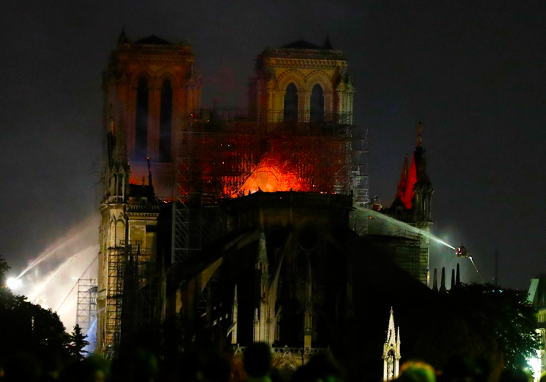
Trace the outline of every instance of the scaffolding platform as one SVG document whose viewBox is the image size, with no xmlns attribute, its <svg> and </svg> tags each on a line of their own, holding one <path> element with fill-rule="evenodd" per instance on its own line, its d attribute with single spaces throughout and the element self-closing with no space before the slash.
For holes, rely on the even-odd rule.
<svg viewBox="0 0 546 382">
<path fill-rule="evenodd" d="M 112 359 L 118 354 L 121 344 L 125 338 L 129 337 L 139 329 L 152 322 L 154 317 L 156 300 L 158 288 L 157 272 L 155 268 L 156 264 L 152 261 L 153 255 L 151 249 L 143 248 L 139 242 L 122 242 L 119 246 L 109 248 L 108 261 L 108 279 L 107 302 L 106 324 L 107 358 Z"/>
<path fill-rule="evenodd" d="M 94 322 L 97 318 L 97 294 L 98 288 L 97 279 L 78 279 L 77 290 L 77 310 L 76 323 L 81 328 L 83 336 L 87 335 Z"/>
<path fill-rule="evenodd" d="M 372 233 L 368 235 L 374 246 L 382 248 L 391 253 L 396 263 L 415 278 L 423 283 L 427 286 L 428 281 L 429 261 L 429 248 L 423 235 L 406 230 L 396 230 L 392 231 L 384 231 Z"/>
</svg>

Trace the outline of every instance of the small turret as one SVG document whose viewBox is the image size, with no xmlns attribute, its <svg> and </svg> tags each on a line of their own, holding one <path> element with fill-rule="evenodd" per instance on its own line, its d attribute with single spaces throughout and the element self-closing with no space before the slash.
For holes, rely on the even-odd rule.
<svg viewBox="0 0 546 382">
<path fill-rule="evenodd" d="M 323 45 L 323 49 L 326 50 L 333 50 L 333 48 L 329 38 L 329 35 L 327 35 L 326 39 Z"/>
<path fill-rule="evenodd" d="M 267 252 L 265 235 L 263 232 L 260 234 L 259 245 L 259 250 L 257 259 L 256 264 L 256 269 L 260 269 L 265 270 L 268 268 L 269 264 L 267 254 Z"/>
<path fill-rule="evenodd" d="M 408 179 L 408 155 L 406 154 L 399 183 L 397 187 L 397 190 L 395 198 L 404 198 L 407 183 Z"/>
<path fill-rule="evenodd" d="M 398 326 L 398 334 L 395 330 L 393 311 L 392 306 L 391 309 L 386 342 L 384 344 L 383 350 L 384 370 L 384 374 L 383 381 L 386 382 L 398 378 L 399 374 L 399 361 L 401 357 L 400 348 L 400 330 Z"/>
<path fill-rule="evenodd" d="M 231 343 L 233 344 L 237 344 L 238 338 L 238 303 L 237 288 L 237 284 L 235 284 L 234 291 L 234 296 L 232 310 L 232 323 L 227 333 L 229 336 L 230 332 L 232 336 L 231 339 Z"/>
<path fill-rule="evenodd" d="M 441 280 L 441 284 L 439 292 L 441 293 L 445 293 L 447 290 L 446 291 L 445 278 L 445 267 L 442 268 Z"/>
<path fill-rule="evenodd" d="M 124 44 L 129 42 L 129 41 L 125 33 L 125 31 L 124 27 L 122 27 L 122 31 L 119 37 L 118 38 L 118 45 Z"/>
<path fill-rule="evenodd" d="M 420 147 L 421 145 L 421 128 L 422 120 L 419 120 L 418 127 L 417 126 L 418 130 L 417 135 L 416 147 Z"/>
<path fill-rule="evenodd" d="M 152 186 L 153 185 L 152 180 L 152 174 L 150 164 L 150 158 L 148 155 L 147 159 L 148 171 L 148 186 Z"/>
</svg>

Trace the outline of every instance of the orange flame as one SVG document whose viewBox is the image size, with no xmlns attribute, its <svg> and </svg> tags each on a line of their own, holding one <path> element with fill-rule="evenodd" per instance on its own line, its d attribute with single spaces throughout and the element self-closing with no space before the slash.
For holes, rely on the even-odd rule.
<svg viewBox="0 0 546 382">
<path fill-rule="evenodd" d="M 286 172 L 282 172 L 277 166 L 265 165 L 261 165 L 254 171 L 250 177 L 246 180 L 241 189 L 244 193 L 253 193 L 259 190 L 267 192 L 286 191 L 292 190 L 297 191 L 302 191 L 306 189 L 305 184 L 301 181 L 300 181 L 296 175 Z"/>
</svg>

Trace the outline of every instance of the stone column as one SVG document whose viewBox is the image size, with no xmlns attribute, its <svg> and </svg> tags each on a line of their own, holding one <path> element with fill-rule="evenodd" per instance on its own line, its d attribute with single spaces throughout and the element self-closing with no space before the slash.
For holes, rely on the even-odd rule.
<svg viewBox="0 0 546 382">
<path fill-rule="evenodd" d="M 159 127 L 160 114 L 161 94 L 161 89 L 160 85 L 149 89 L 149 97 L 148 140 L 148 156 L 154 161 L 159 161 L 159 138 L 160 134 Z"/>
<path fill-rule="evenodd" d="M 298 122 L 309 122 L 310 118 L 310 108 L 311 96 L 311 92 L 305 91 L 298 91 Z"/>
</svg>

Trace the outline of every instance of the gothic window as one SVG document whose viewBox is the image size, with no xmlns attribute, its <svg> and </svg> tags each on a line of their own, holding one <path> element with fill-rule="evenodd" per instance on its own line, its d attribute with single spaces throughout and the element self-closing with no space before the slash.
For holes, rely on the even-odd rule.
<svg viewBox="0 0 546 382">
<path fill-rule="evenodd" d="M 136 160 L 145 160 L 147 153 L 147 144 L 148 122 L 148 87 L 146 79 L 142 78 L 138 83 L 136 105 L 136 110 L 135 153 Z"/>
<path fill-rule="evenodd" d="M 284 121 L 290 122 L 294 122 L 298 120 L 298 97 L 297 90 L 296 86 L 292 83 L 287 86 L 284 101 Z"/>
<path fill-rule="evenodd" d="M 171 159 L 171 143 L 172 121 L 173 99 L 173 94 L 171 84 L 169 80 L 164 80 L 161 91 L 161 99 L 160 122 L 160 139 L 159 146 L 160 162 L 169 162 Z"/>
<path fill-rule="evenodd" d="M 310 118 L 311 122 L 319 122 L 324 120 L 324 99 L 323 90 L 320 85 L 316 84 L 312 89 L 310 109 Z"/>
<path fill-rule="evenodd" d="M 117 180 L 118 190 L 116 194 L 116 196 L 122 196 L 124 192 L 124 181 L 125 177 L 121 174 L 120 173 L 117 177 Z"/>
<path fill-rule="evenodd" d="M 116 192 L 117 176 L 116 174 L 113 174 L 110 179 L 110 195 L 115 196 Z"/>
<path fill-rule="evenodd" d="M 116 223 L 116 233 L 115 231 L 116 239 L 116 246 L 120 246 L 125 244 L 125 225 L 123 220 L 118 220 Z"/>
</svg>

